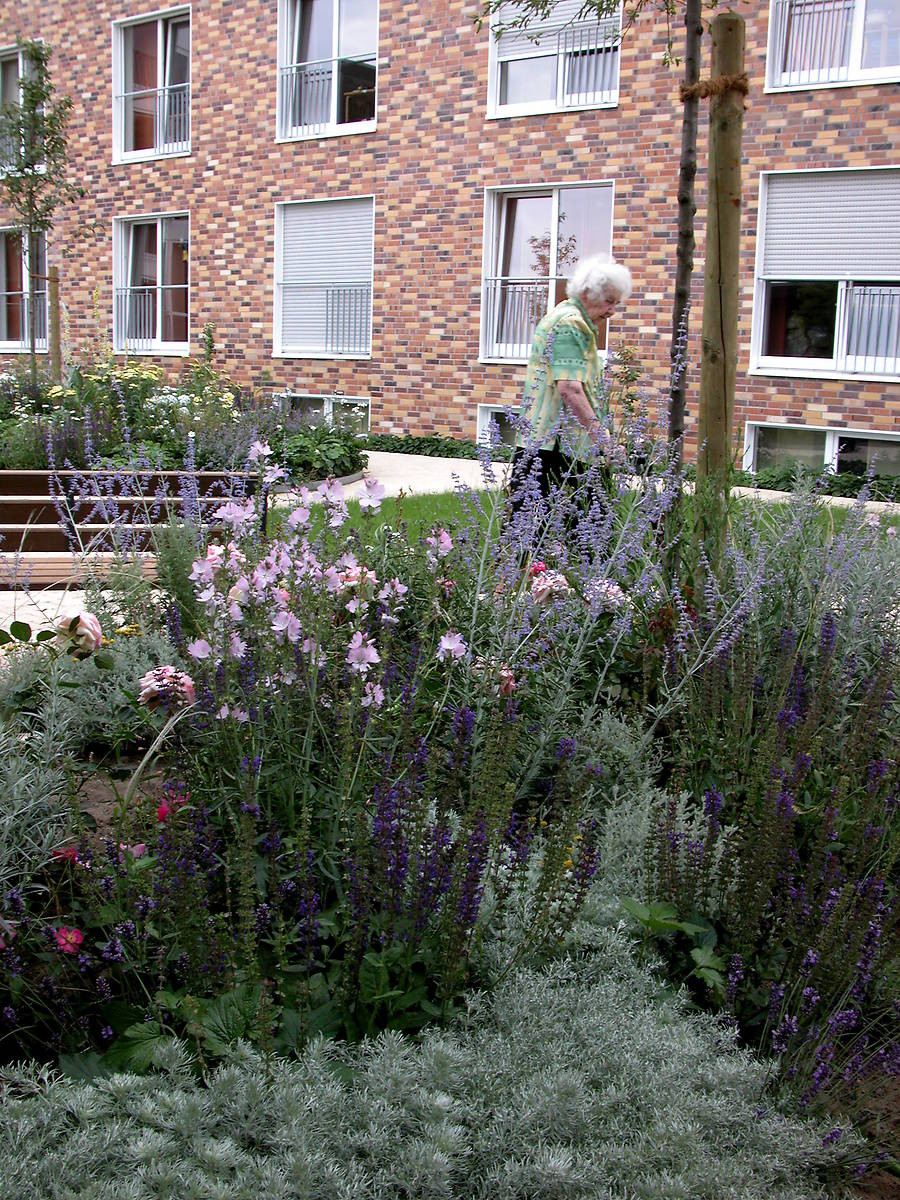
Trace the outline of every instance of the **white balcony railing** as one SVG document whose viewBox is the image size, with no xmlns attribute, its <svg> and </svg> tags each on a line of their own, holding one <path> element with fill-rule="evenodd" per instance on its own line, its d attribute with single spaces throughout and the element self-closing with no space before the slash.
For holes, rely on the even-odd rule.
<svg viewBox="0 0 900 1200">
<path fill-rule="evenodd" d="M 279 136 L 286 138 L 312 137 L 331 131 L 337 126 L 375 120 L 376 72 L 376 59 L 373 55 L 356 58 L 332 59 L 288 65 L 281 68 L 279 74 Z"/>
<path fill-rule="evenodd" d="M 188 291 L 184 285 L 150 286 L 115 289 L 114 342 L 117 350 L 129 352 L 151 351 L 166 346 L 184 346 L 188 340 Z"/>
<path fill-rule="evenodd" d="M 846 369 L 853 373 L 894 376 L 900 374 L 900 286 L 850 285 L 847 289 L 847 342 Z"/>
<path fill-rule="evenodd" d="M 341 355 L 365 355 L 371 352 L 371 284 L 333 285 L 283 282 L 278 285 L 281 309 L 281 347 L 318 353 Z"/>
<path fill-rule="evenodd" d="M 155 89 L 148 89 L 124 93 L 116 97 L 119 110 L 121 152 L 129 154 L 148 153 L 163 155 L 183 153 L 190 151 L 190 84 L 181 84 Z"/>
<path fill-rule="evenodd" d="M 850 76 L 851 37 L 855 5 L 854 0 L 774 0 L 772 11 L 773 24 L 769 82 L 773 86 L 803 86 L 847 81 Z"/>
<path fill-rule="evenodd" d="M 618 95 L 618 64 L 620 31 L 617 19 L 614 23 L 590 24 L 570 26 L 560 32 L 558 39 L 558 60 L 562 65 L 562 96 L 557 99 L 561 107 L 615 103 Z"/>
<path fill-rule="evenodd" d="M 549 309 L 551 286 L 557 279 L 549 277 L 527 278 L 493 277 L 484 280 L 483 309 L 485 320 L 486 343 L 483 349 L 488 357 L 519 359 L 528 357 L 535 327 Z"/>
<path fill-rule="evenodd" d="M 30 298 L 28 292 L 12 291 L 0 292 L 0 343 L 11 344 L 26 350 L 31 347 Z M 39 289 L 36 293 L 35 316 L 35 345 L 37 350 L 46 351 L 48 344 L 48 315 L 47 292 Z"/>
</svg>

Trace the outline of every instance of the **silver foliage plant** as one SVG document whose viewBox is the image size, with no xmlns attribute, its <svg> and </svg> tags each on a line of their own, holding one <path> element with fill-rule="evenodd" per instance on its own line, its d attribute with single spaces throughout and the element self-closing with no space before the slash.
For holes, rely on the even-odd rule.
<svg viewBox="0 0 900 1200">
<path fill-rule="evenodd" d="M 187 1050 L 172 1043 L 161 1051 L 157 1072 L 146 1076 L 116 1075 L 90 1084 L 70 1081 L 35 1067 L 2 1071 L 4 1161 L 0 1168 L 1 1200 L 140 1200 L 155 1197 L 377 1200 L 407 1196 L 502 1200 L 731 1198 L 746 1200 L 807 1200 L 827 1194 L 816 1173 L 838 1166 L 858 1149 L 849 1134 L 823 1149 L 821 1129 L 760 1106 L 765 1067 L 747 1053 L 736 1050 L 713 1019 L 688 1016 L 651 973 L 635 964 L 622 931 L 593 927 L 594 949 L 537 970 L 518 970 L 490 996 L 474 995 L 466 1016 L 447 1029 L 429 1029 L 417 1044 L 391 1032 L 357 1047 L 316 1040 L 294 1061 L 266 1061 L 243 1046 L 202 1085 L 197 1079 Z"/>
</svg>

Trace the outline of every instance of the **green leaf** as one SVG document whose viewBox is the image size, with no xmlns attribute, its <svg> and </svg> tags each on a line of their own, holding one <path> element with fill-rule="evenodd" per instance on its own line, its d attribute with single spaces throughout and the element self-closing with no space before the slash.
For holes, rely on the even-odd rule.
<svg viewBox="0 0 900 1200">
<path fill-rule="evenodd" d="M 114 1069 L 126 1069 L 140 1073 L 146 1071 L 152 1064 L 158 1050 L 171 1040 L 170 1035 L 163 1031 L 157 1021 L 135 1023 L 128 1027 L 123 1034 L 104 1055 L 103 1060 L 106 1065 Z"/>
<path fill-rule="evenodd" d="M 262 988 L 258 985 L 252 987 L 241 983 L 231 991 L 222 995 L 208 1004 L 198 1024 L 198 1030 L 205 1041 L 210 1053 L 221 1056 L 239 1040 L 249 1039 L 255 1027 L 262 997 Z"/>
<path fill-rule="evenodd" d="M 55 631 L 49 629 L 45 629 L 38 632 L 35 636 L 35 640 L 37 643 L 41 643 L 52 640 L 56 637 Z"/>
<path fill-rule="evenodd" d="M 622 908 L 642 924 L 647 925 L 650 919 L 650 911 L 647 906 L 629 897 L 624 897 L 621 902 Z"/>
<path fill-rule="evenodd" d="M 9 628 L 9 632 L 15 640 L 22 642 L 30 642 L 32 633 L 31 628 L 27 623 L 17 620 L 12 622 Z"/>
<path fill-rule="evenodd" d="M 698 946 L 691 950 L 691 958 L 697 964 L 698 968 L 720 971 L 724 970 L 725 966 L 724 961 L 713 952 L 709 947 L 703 946 Z"/>
<path fill-rule="evenodd" d="M 364 957 L 359 969 L 360 997 L 367 1002 L 372 1002 L 382 993 L 387 992 L 389 985 L 389 978 L 388 971 L 379 957 L 370 951 Z"/>
<path fill-rule="evenodd" d="M 13 640 L 11 636 L 8 632 L 4 630 L 0 630 L 0 646 L 9 645 Z"/>
<path fill-rule="evenodd" d="M 96 652 L 93 657 L 93 661 L 97 668 L 103 670 L 113 670 L 115 663 L 111 654 L 103 652 Z"/>
</svg>

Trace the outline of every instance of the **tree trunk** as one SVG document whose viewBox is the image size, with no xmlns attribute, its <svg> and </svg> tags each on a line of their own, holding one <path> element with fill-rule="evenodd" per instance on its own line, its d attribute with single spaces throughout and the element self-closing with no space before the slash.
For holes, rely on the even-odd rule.
<svg viewBox="0 0 900 1200">
<path fill-rule="evenodd" d="M 58 268 L 54 267 L 47 270 L 49 317 L 49 348 L 51 380 L 58 385 L 62 380 L 61 334 L 61 319 L 59 289 L 59 273 Z"/>
<path fill-rule="evenodd" d="M 698 535 L 714 570 L 723 552 L 726 529 L 737 346 L 741 204 L 741 164 L 744 88 L 729 86 L 710 97 L 709 193 L 705 259 L 698 435 L 700 441 L 697 468 Z M 744 19 L 732 13 L 718 13 L 712 22 L 712 88 L 743 75 L 745 34 Z"/>
<path fill-rule="evenodd" d="M 697 138 L 699 98 L 690 94 L 683 102 L 682 138 L 678 188 L 678 231 L 675 288 L 670 356 L 671 363 L 668 436 L 671 454 L 679 468 L 682 461 L 685 418 L 686 370 L 686 349 L 695 240 L 694 221 L 696 210 L 694 189 L 697 166 Z M 702 30 L 701 13 L 701 0 L 686 0 L 685 15 L 685 88 L 692 88 L 699 81 Z"/>
<path fill-rule="evenodd" d="M 37 253 L 37 236 L 29 232 L 28 239 L 28 258 L 29 292 L 28 311 L 30 366 L 30 379 L 33 396 L 37 391 L 36 325 L 36 302 L 37 282 L 36 269 L 38 260 Z"/>
</svg>

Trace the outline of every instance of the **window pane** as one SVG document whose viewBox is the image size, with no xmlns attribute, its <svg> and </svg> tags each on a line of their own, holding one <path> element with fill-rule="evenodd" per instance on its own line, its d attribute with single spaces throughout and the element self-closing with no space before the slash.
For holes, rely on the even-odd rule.
<svg viewBox="0 0 900 1200">
<path fill-rule="evenodd" d="M 179 19 L 167 22 L 167 43 L 166 82 L 167 86 L 172 86 L 189 83 L 189 62 L 190 26 L 188 20 Z"/>
<path fill-rule="evenodd" d="M 822 82 L 832 77 L 845 75 L 848 66 L 854 5 L 854 0 L 793 0 L 788 12 L 781 69 L 786 82 Z"/>
<path fill-rule="evenodd" d="M 545 56 L 502 62 L 500 72 L 500 105 L 519 104 L 556 99 L 557 61 L 555 56 L 549 57 Z"/>
<path fill-rule="evenodd" d="M 568 278 L 574 266 L 583 258 L 598 253 L 610 253 L 612 220 L 612 187 L 596 187 L 592 188 L 565 188 L 560 191 L 556 274 Z"/>
<path fill-rule="evenodd" d="M 341 60 L 339 66 L 338 124 L 375 119 L 376 71 L 374 61 L 370 63 L 348 60 Z"/>
<path fill-rule="evenodd" d="M 814 468 L 822 468 L 824 464 L 825 444 L 825 432 L 793 428 L 776 428 L 765 426 L 757 430 L 757 470 L 785 467 L 798 464 Z"/>
<path fill-rule="evenodd" d="M 298 25 L 296 31 L 296 40 L 297 56 L 295 61 L 300 63 L 321 61 L 332 57 L 333 37 L 333 0 L 301 0 Z"/>
<path fill-rule="evenodd" d="M 896 0 L 866 0 L 866 6 L 863 36 L 862 63 L 863 69 L 874 69 L 900 66 L 900 6 Z"/>
<path fill-rule="evenodd" d="M 771 283 L 767 285 L 766 324 L 763 354 L 767 356 L 809 358 L 833 360 L 838 285 L 835 281 L 810 282 Z"/>
<path fill-rule="evenodd" d="M 131 342 L 139 344 L 153 340 L 156 336 L 157 284 L 157 223 L 153 222 L 134 223 L 129 229 L 129 249 L 130 257 L 128 286 L 124 311 L 126 337 Z"/>
<path fill-rule="evenodd" d="M 340 0 L 338 42 L 339 57 L 359 57 L 375 55 L 377 46 L 377 0 Z"/>
<path fill-rule="evenodd" d="M 18 85 L 19 77 L 17 56 L 0 60 L 0 100 L 4 103 L 17 103 L 19 99 L 19 89 Z"/>
<path fill-rule="evenodd" d="M 500 272 L 504 277 L 523 278 L 533 277 L 547 279 L 550 275 L 550 230 L 552 207 L 551 195 L 547 194 L 523 197 L 510 197 L 505 202 L 505 227 Z"/>
<path fill-rule="evenodd" d="M 162 221 L 163 252 L 162 257 L 163 283 L 162 300 L 162 327 L 161 340 L 165 342 L 184 343 L 188 341 L 188 222 L 186 218 L 173 218 Z"/>
<path fill-rule="evenodd" d="M 839 443 L 837 470 L 863 476 L 867 474 L 870 468 L 877 474 L 883 475 L 900 476 L 900 441 L 840 436 Z"/>
<path fill-rule="evenodd" d="M 156 91 L 158 84 L 157 49 L 157 21 L 127 26 L 124 31 L 125 84 L 125 151 L 152 149 L 155 143 L 155 125 Z"/>
<path fill-rule="evenodd" d="M 8 232 L 0 235 L 2 239 L 3 301 L 0 317 L 2 324 L 0 339 L 7 341 L 22 341 L 24 324 L 22 243 L 19 235 L 13 232 Z"/>
</svg>

